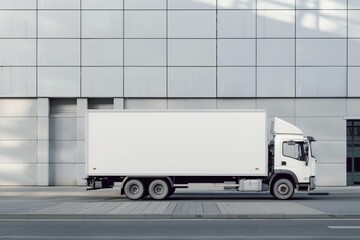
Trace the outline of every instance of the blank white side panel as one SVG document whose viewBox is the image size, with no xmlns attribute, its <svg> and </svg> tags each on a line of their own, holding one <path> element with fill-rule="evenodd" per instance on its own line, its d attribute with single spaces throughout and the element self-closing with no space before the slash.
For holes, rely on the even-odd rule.
<svg viewBox="0 0 360 240">
<path fill-rule="evenodd" d="M 100 112 L 90 111 L 88 115 L 87 152 L 87 165 L 88 175 L 106 176 L 113 175 L 118 176 L 122 175 L 127 176 L 135 175 L 154 176 L 158 175 L 167 176 L 240 176 L 267 175 L 266 112 L 230 112 L 223 111 L 189 112 L 141 112 L 137 111 L 107 112 Z"/>
</svg>

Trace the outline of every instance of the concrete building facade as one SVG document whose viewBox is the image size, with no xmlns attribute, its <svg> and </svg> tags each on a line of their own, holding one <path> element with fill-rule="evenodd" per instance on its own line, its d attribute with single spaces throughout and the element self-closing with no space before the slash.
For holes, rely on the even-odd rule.
<svg viewBox="0 0 360 240">
<path fill-rule="evenodd" d="M 84 185 L 85 139 L 85 114 L 88 109 L 264 109 L 268 111 L 269 123 L 276 116 L 295 124 L 307 134 L 317 138 L 316 151 L 318 162 L 318 184 L 324 186 L 341 186 L 360 183 L 360 1 L 356 0 L 0 0 L 0 185 Z"/>
</svg>

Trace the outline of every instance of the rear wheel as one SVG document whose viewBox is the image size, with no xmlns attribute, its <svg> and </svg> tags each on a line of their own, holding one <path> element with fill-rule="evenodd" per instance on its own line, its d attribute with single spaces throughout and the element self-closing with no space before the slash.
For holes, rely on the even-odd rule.
<svg viewBox="0 0 360 240">
<path fill-rule="evenodd" d="M 170 191 L 170 188 L 167 182 L 161 179 L 155 179 L 157 180 L 153 180 L 149 185 L 148 191 L 150 196 L 154 199 L 156 200 L 160 200 L 166 198 L 168 195 Z"/>
<path fill-rule="evenodd" d="M 285 200 L 291 198 L 294 193 L 294 191 L 295 189 L 293 184 L 290 180 L 283 178 L 276 180 L 272 187 L 272 195 L 278 199 L 283 200 Z"/>
<path fill-rule="evenodd" d="M 145 189 L 144 185 L 141 181 L 136 179 L 132 179 L 127 182 L 126 183 L 124 187 L 124 192 L 126 196 L 130 199 L 135 200 L 142 199 L 145 195 Z"/>
</svg>

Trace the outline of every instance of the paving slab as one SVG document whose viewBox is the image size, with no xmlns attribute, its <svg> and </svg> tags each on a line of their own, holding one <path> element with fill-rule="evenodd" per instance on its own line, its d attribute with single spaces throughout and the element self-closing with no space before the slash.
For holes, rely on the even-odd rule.
<svg viewBox="0 0 360 240">
<path fill-rule="evenodd" d="M 293 200 L 285 201 L 276 200 L 264 193 L 259 195 L 230 192 L 221 193 L 210 191 L 192 194 L 184 190 L 177 193 L 172 197 L 164 201 L 156 201 L 147 198 L 141 201 L 132 201 L 119 196 L 118 190 L 114 191 L 87 192 L 82 188 L 34 188 L 0 188 L 0 219 L 7 219 L 93 219 L 200 219 L 204 218 L 211 219 L 228 219 L 232 218 L 253 219 L 278 218 L 284 219 L 307 218 L 360 218 L 360 187 L 342 188 L 322 188 L 319 193 L 329 192 L 329 196 L 309 196 L 305 193 L 297 193 Z"/>
</svg>

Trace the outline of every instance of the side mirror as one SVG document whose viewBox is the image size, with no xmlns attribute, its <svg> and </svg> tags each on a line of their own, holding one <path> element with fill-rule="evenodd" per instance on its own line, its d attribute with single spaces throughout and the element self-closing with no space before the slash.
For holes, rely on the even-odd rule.
<svg viewBox="0 0 360 240">
<path fill-rule="evenodd" d="M 308 166 L 309 160 L 309 156 L 307 154 L 306 159 L 306 163 L 305 161 L 306 166 Z"/>
</svg>

